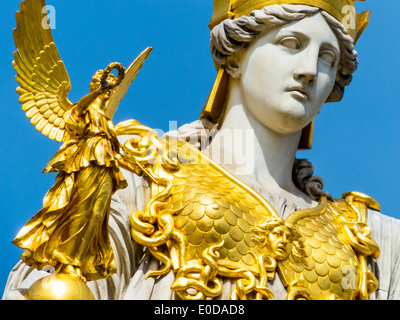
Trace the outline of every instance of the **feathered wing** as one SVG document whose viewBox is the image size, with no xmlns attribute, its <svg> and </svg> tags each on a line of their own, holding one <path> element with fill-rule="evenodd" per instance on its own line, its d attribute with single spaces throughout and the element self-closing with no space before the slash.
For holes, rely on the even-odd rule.
<svg viewBox="0 0 400 320">
<path fill-rule="evenodd" d="M 19 100 L 26 115 L 31 121 L 32 125 L 45 136 L 47 136 L 51 139 L 59 142 L 63 141 L 65 124 L 63 117 L 64 113 L 74 105 L 68 99 L 67 95 L 71 87 L 70 80 L 64 64 L 60 57 L 52 36 L 50 28 L 46 28 L 45 22 L 46 22 L 47 11 L 43 9 L 46 5 L 45 0 L 27 0 L 20 3 L 20 12 L 16 12 L 16 29 L 14 29 L 14 39 L 17 50 L 14 54 L 13 66 L 17 74 L 16 79 L 20 87 L 17 88 L 17 92 L 20 96 Z"/>
<path fill-rule="evenodd" d="M 136 77 L 144 62 L 149 56 L 152 50 L 152 47 L 148 47 L 141 53 L 125 71 L 125 76 L 121 83 L 117 86 L 112 95 L 107 105 L 106 112 L 108 116 L 112 119 L 116 110 L 117 110 L 119 104 L 127 93 L 130 86 Z"/>
</svg>

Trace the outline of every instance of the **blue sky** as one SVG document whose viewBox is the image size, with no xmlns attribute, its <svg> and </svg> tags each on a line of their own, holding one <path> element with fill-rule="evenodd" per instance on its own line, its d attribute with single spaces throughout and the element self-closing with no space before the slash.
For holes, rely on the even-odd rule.
<svg viewBox="0 0 400 320">
<path fill-rule="evenodd" d="M 87 92 L 91 77 L 98 69 L 102 69 L 115 60 L 126 66 L 147 46 L 154 46 L 153 51 L 115 115 L 114 124 L 132 117 L 151 127 L 169 131 L 169 121 L 176 121 L 178 126 L 196 120 L 207 97 L 215 77 L 215 71 L 209 52 L 209 31 L 207 26 L 212 14 L 212 0 L 175 1 L 155 0 L 119 0 L 115 1 L 93 0 L 48 0 L 46 4 L 54 6 L 56 13 L 54 39 L 71 78 L 72 88 L 68 98 L 74 103 Z M 400 2 L 396 0 L 357 2 L 358 11 L 369 9 L 373 12 L 372 21 L 357 45 L 360 63 L 351 86 L 347 88 L 344 99 L 339 103 L 327 104 L 316 118 L 313 150 L 299 153 L 298 157 L 307 158 L 313 162 L 316 174 L 324 177 L 326 189 L 336 198 L 346 191 L 361 191 L 377 199 L 382 204 L 382 213 L 400 219 L 400 212 L 397 204 L 400 176 L 400 84 L 398 78 L 400 63 L 398 53 L 400 49 L 398 15 L 400 11 Z M 11 243 L 17 232 L 41 207 L 44 195 L 54 182 L 55 174 L 40 174 L 48 161 L 61 145 L 42 136 L 30 123 L 21 109 L 16 92 L 15 73 L 11 65 L 13 59 L 12 54 L 15 49 L 11 32 L 15 25 L 15 13 L 19 7 L 19 1 L 0 0 L 2 9 L 0 13 L 0 67 L 2 82 L 0 93 L 1 108 L 3 115 L 0 120 L 0 129 L 2 138 L 0 162 L 1 177 L 0 190 L 2 221 L 0 228 L 0 237 L 2 262 L 0 268 L 0 290 L 3 291 L 9 272 L 18 260 L 22 251 Z"/>
</svg>

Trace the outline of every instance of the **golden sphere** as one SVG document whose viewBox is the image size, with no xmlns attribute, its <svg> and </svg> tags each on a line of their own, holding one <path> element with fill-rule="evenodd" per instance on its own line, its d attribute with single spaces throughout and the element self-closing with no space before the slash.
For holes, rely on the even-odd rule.
<svg viewBox="0 0 400 320">
<path fill-rule="evenodd" d="M 96 300 L 92 292 L 89 288 L 83 281 L 78 279 L 75 277 L 68 274 L 64 274 L 60 273 L 55 275 L 50 275 L 36 281 L 28 290 L 25 296 L 27 300 Z"/>
</svg>

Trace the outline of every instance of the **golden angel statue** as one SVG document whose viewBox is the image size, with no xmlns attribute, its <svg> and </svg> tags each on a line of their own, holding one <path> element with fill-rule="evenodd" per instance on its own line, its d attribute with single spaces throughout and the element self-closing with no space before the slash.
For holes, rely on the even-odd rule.
<svg viewBox="0 0 400 320">
<path fill-rule="evenodd" d="M 358 64 L 355 44 L 368 24 L 370 12 L 357 14 L 354 0 L 214 0 L 214 13 L 210 23 L 211 51 L 217 70 L 217 77 L 199 119 L 161 137 L 153 130 L 134 120 L 126 120 L 113 127 L 110 121 L 120 99 L 130 73 L 115 65 L 95 75 L 90 94 L 76 104 L 66 102 L 69 82 L 49 32 L 35 29 L 40 7 L 45 1 L 25 0 L 17 17 L 15 67 L 18 73 L 21 99 L 28 116 L 42 133 L 65 143 L 45 170 L 59 172 L 59 178 L 46 197 L 44 208 L 22 230 L 14 242 L 28 249 L 10 275 L 5 294 L 5 299 L 23 299 L 46 274 L 38 270 L 46 264 L 58 267 L 76 277 L 84 277 L 96 299 L 169 299 L 195 300 L 214 299 L 250 300 L 356 300 L 400 298 L 399 240 L 400 221 L 380 214 L 380 204 L 368 195 L 357 192 L 345 192 L 340 199 L 334 199 L 323 187 L 323 179 L 315 176 L 312 163 L 295 157 L 298 149 L 311 149 L 314 119 L 326 102 L 340 102 Z M 134 64 L 136 72 L 149 51 L 145 51 Z M 121 69 L 118 77 L 111 76 L 110 70 L 115 67 Z M 25 42 L 28 34 L 39 41 Z M 108 225 L 113 251 L 106 236 Z"/>
<path fill-rule="evenodd" d="M 53 266 L 57 273 L 68 274 L 84 281 L 105 278 L 117 271 L 108 231 L 108 219 L 112 193 L 121 188 L 125 188 L 127 184 L 119 168 L 127 164 L 120 152 L 120 146 L 111 120 L 119 104 L 151 50 L 147 49 L 138 57 L 126 71 L 120 63 L 113 63 L 103 70 L 97 71 L 90 85 L 90 92 L 76 103 L 71 103 L 68 99 L 67 95 L 71 85 L 68 74 L 53 41 L 50 29 L 44 29 L 41 24 L 42 9 L 46 1 L 29 0 L 21 3 L 21 10 L 17 15 L 17 28 L 13 31 L 17 49 L 13 65 L 18 74 L 16 79 L 20 86 L 17 90 L 26 115 L 43 135 L 64 143 L 43 171 L 58 173 L 55 184 L 45 196 L 42 210 L 29 220 L 12 242 L 25 250 L 21 257 L 27 265 L 40 269 L 46 266 Z M 118 77 L 111 73 L 114 69 L 118 69 Z"/>
</svg>

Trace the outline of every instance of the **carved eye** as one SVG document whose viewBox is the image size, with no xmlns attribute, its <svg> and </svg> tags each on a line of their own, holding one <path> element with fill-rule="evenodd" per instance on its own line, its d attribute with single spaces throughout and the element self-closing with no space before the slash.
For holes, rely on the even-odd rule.
<svg viewBox="0 0 400 320">
<path fill-rule="evenodd" d="M 319 56 L 322 60 L 329 64 L 333 66 L 335 63 L 337 58 L 335 53 L 333 51 L 329 50 L 325 50 L 321 52 Z"/>
<path fill-rule="evenodd" d="M 294 49 L 296 50 L 301 49 L 301 44 L 299 40 L 297 38 L 293 37 L 285 37 L 279 41 L 279 44 L 283 45 L 285 47 L 290 49 Z"/>
<path fill-rule="evenodd" d="M 279 230 L 275 230 L 271 232 L 275 237 L 282 237 L 284 233 L 283 231 L 278 229 Z"/>
</svg>

